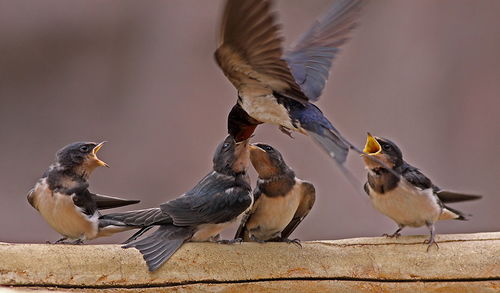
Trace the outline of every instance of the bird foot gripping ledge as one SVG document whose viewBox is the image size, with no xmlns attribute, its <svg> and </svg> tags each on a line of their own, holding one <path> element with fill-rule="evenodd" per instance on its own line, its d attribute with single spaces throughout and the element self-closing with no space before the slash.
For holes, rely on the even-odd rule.
<svg viewBox="0 0 500 293">
<path fill-rule="evenodd" d="M 9 287 L 0 288 L 0 293 L 35 289 L 51 289 L 55 287 L 62 291 L 95 292 L 195 292 L 199 291 L 220 292 L 279 292 L 287 290 L 294 292 L 377 292 L 385 290 L 394 290 L 398 292 L 413 292 L 425 290 L 429 292 L 500 292 L 500 232 L 490 233 L 438 235 L 439 249 L 426 252 L 427 246 L 422 244 L 425 236 L 411 236 L 394 239 L 380 237 L 322 241 L 302 242 L 303 248 L 285 243 L 247 243 L 228 245 L 209 243 L 187 243 L 155 273 L 149 273 L 140 253 L 134 249 L 123 249 L 118 245 L 79 245 L 15 244 L 0 243 L 0 285 Z"/>
</svg>

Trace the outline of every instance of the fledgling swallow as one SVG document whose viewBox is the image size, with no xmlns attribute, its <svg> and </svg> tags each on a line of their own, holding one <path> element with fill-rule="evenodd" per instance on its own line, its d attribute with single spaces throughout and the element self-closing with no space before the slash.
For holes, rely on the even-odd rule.
<svg viewBox="0 0 500 293">
<path fill-rule="evenodd" d="M 99 223 L 100 209 L 106 209 L 124 206 L 141 202 L 137 200 L 130 200 L 90 193 L 88 179 L 94 169 L 100 166 L 110 167 L 96 156 L 104 142 L 98 144 L 91 142 L 77 142 L 68 145 L 56 152 L 56 162 L 51 165 L 27 196 L 29 203 L 38 211 L 51 227 L 64 237 L 55 243 L 61 243 L 68 239 L 74 240 L 73 244 L 81 244 L 85 240 L 89 240 L 127 230 L 122 227 L 114 227 L 100 228 Z"/>
<path fill-rule="evenodd" d="M 235 239 L 242 239 L 245 241 L 254 241 L 258 242 L 275 241 L 289 242 L 301 244 L 298 239 L 290 240 L 289 236 L 307 215 L 313 206 L 315 199 L 315 188 L 311 183 L 296 178 L 293 170 L 285 163 L 281 154 L 274 148 L 266 144 L 257 143 L 250 146 L 250 158 L 252 163 L 258 174 L 258 179 L 256 187 L 254 190 L 254 203 L 252 207 L 242 220 L 241 224 L 236 233 Z"/>
<path fill-rule="evenodd" d="M 132 242 L 127 243 L 124 248 L 134 247 L 142 253 L 150 271 L 156 271 L 185 241 L 215 241 L 225 243 L 232 243 L 232 240 L 219 240 L 219 233 L 226 227 L 234 222 L 249 209 L 253 201 L 249 177 L 247 173 L 249 162 L 248 140 L 237 143 L 232 136 L 228 136 L 216 149 L 213 160 L 213 170 L 200 181 L 189 191 L 177 198 L 162 204 L 157 208 L 105 215 L 100 219 L 114 226 L 129 226 L 143 228 L 131 238 Z M 135 239 L 154 226 L 158 226 L 157 230 L 147 237 L 139 240 Z"/>
<path fill-rule="evenodd" d="M 327 153 L 339 163 L 343 163 L 346 159 L 349 149 L 362 153 L 345 139 L 313 102 L 318 100 L 326 83 L 333 60 L 339 52 L 340 48 L 349 38 L 349 34 L 356 24 L 364 0 L 337 0 L 324 16 L 317 21 L 298 41 L 294 47 L 283 53 L 280 27 L 277 23 L 275 14 L 271 12 L 271 0 L 227 0 L 220 29 L 219 46 L 215 53 L 215 59 L 225 75 L 236 88 L 238 92 L 237 104 L 232 108 L 228 118 L 228 131 L 238 141 L 248 139 L 258 124 L 267 123 L 278 125 L 283 132 L 289 135 L 292 130 L 311 136 Z"/>
<path fill-rule="evenodd" d="M 482 196 L 451 192 L 441 189 L 436 185 L 418 169 L 405 162 L 401 151 L 395 143 L 385 138 L 375 137 L 368 133 L 367 139 L 364 150 L 367 156 L 374 156 L 395 172 L 390 172 L 384 167 L 369 158 L 364 157 L 364 162 L 368 172 L 368 179 L 364 186 L 365 191 L 369 196 L 373 205 L 378 211 L 392 219 L 398 224 L 398 228 L 394 234 L 384 236 L 393 237 L 401 236 L 399 232 L 406 226 L 413 227 L 427 226 L 430 232 L 430 238 L 424 242 L 429 244 L 428 249 L 435 243 L 435 230 L 434 226 L 437 221 L 450 219 L 459 220 L 467 220 L 466 215 L 459 211 L 446 206 L 445 203 L 459 202 L 478 199 Z"/>
</svg>

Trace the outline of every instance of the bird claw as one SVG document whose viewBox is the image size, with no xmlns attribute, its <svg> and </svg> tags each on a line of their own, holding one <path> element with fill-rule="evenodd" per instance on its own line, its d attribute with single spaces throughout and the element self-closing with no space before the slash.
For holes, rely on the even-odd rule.
<svg viewBox="0 0 500 293">
<path fill-rule="evenodd" d="M 282 126 L 279 126 L 279 129 L 280 131 L 288 136 L 293 139 L 294 137 L 292 136 L 292 132 L 288 129 Z"/>
<path fill-rule="evenodd" d="M 430 249 L 434 244 L 439 251 L 439 246 L 436 241 L 432 238 L 431 238 L 424 240 L 423 244 L 428 244 L 428 246 L 426 250 L 428 253 Z"/>
<path fill-rule="evenodd" d="M 250 238 L 251 241 L 263 244 L 263 243 L 267 243 L 266 242 L 265 240 L 261 240 L 257 238 L 253 235 L 251 235 Z"/>
<path fill-rule="evenodd" d="M 84 244 L 84 241 L 82 239 L 78 239 L 73 241 L 64 241 L 68 239 L 65 237 L 54 242 L 54 244 L 74 245 L 79 245 Z M 49 241 L 46 242 L 50 243 Z"/>
<path fill-rule="evenodd" d="M 295 239 L 281 238 L 280 241 L 283 242 L 290 244 L 292 244 L 296 245 L 301 248 L 302 248 L 302 245 L 300 239 Z"/>
<path fill-rule="evenodd" d="M 237 243 L 241 244 L 243 240 L 242 238 L 237 238 L 228 240 L 226 239 L 216 240 L 216 243 L 221 244 L 233 244 Z"/>
<path fill-rule="evenodd" d="M 384 233 L 382 236 L 390 238 L 397 238 L 401 236 L 402 235 L 398 232 L 391 234 Z"/>
</svg>

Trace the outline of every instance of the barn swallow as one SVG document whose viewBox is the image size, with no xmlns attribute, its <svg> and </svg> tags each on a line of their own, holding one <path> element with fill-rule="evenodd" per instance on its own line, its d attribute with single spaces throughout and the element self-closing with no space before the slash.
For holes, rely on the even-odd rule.
<svg viewBox="0 0 500 293">
<path fill-rule="evenodd" d="M 100 219 L 114 226 L 130 226 L 143 228 L 131 238 L 132 242 L 127 243 L 124 248 L 134 247 L 142 253 L 150 271 L 156 271 L 185 241 L 216 241 L 224 243 L 232 243 L 232 240 L 219 240 L 219 233 L 226 227 L 234 222 L 249 209 L 253 201 L 249 177 L 247 173 L 249 162 L 249 156 L 248 141 L 236 142 L 232 136 L 228 136 L 217 148 L 213 160 L 213 170 L 196 184 L 192 189 L 181 196 L 165 203 L 156 208 L 105 215 Z M 134 240 L 147 230 L 155 226 L 160 227 L 149 236 L 139 240 Z"/>
<path fill-rule="evenodd" d="M 254 190 L 254 203 L 252 207 L 242 220 L 241 224 L 236 233 L 235 239 L 242 239 L 246 241 L 266 242 L 267 241 L 277 241 L 290 242 L 300 244 L 299 239 L 289 240 L 289 236 L 307 215 L 313 206 L 315 199 L 315 188 L 311 183 L 296 178 L 293 170 L 285 163 L 281 154 L 274 148 L 265 144 L 257 143 L 250 146 L 250 158 L 252 163 L 258 174 L 258 179 L 256 187 Z"/>
<path fill-rule="evenodd" d="M 283 53 L 280 27 L 276 21 L 276 16 L 271 11 L 271 0 L 244 1 L 240 0 L 227 0 L 220 30 L 219 45 L 215 53 L 215 59 L 225 75 L 236 88 L 238 92 L 237 104 L 232 108 L 228 118 L 228 131 L 237 141 L 248 139 L 259 123 L 269 123 L 277 125 L 283 132 L 289 135 L 294 131 L 308 135 L 339 163 L 343 163 L 346 159 L 349 149 L 362 153 L 345 139 L 326 117 L 318 107 L 311 103 L 318 100 L 326 83 L 331 65 L 340 48 L 349 38 L 349 34 L 356 24 L 364 0 L 338 0 L 299 40 L 291 50 Z"/>
<path fill-rule="evenodd" d="M 405 226 L 414 227 L 427 226 L 430 232 L 430 238 L 424 242 L 430 245 L 435 244 L 435 222 L 448 219 L 467 220 L 466 214 L 444 205 L 448 203 L 479 199 L 482 196 L 452 192 L 441 189 L 436 185 L 418 169 L 405 162 L 401 151 L 395 143 L 385 138 L 373 137 L 369 132 L 364 150 L 367 155 L 376 157 L 396 172 L 390 172 L 384 167 L 370 159 L 364 157 L 364 162 L 368 172 L 368 179 L 364 186 L 365 191 L 369 196 L 374 207 L 380 212 L 395 221 L 399 227 L 394 234 L 384 236 L 393 237 L 400 236 L 400 232 Z"/>
<path fill-rule="evenodd" d="M 99 210 L 124 206 L 136 203 L 140 200 L 128 200 L 91 193 L 88 189 L 89 185 L 88 180 L 94 169 L 100 166 L 110 167 L 96 156 L 104 142 L 98 144 L 91 142 L 77 142 L 67 145 L 56 153 L 56 162 L 52 164 L 35 186 L 29 193 L 27 197 L 29 202 L 42 216 L 54 230 L 64 236 L 55 243 L 64 243 L 66 239 L 76 240 L 72 244 L 81 244 L 85 240 L 89 240 L 126 230 L 122 227 L 108 227 L 104 229 L 100 229 L 98 219 L 100 215 Z"/>
</svg>

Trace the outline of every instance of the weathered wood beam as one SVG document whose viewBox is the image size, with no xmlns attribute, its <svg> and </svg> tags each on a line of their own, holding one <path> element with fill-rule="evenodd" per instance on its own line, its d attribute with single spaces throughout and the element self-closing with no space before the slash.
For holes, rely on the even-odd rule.
<svg viewBox="0 0 500 293">
<path fill-rule="evenodd" d="M 0 243 L 0 285 L 8 286 L 12 289 L 46 288 L 57 287 L 61 290 L 97 292 L 171 292 L 177 290 L 190 292 L 205 290 L 216 292 L 236 291 L 251 292 L 269 292 L 285 290 L 306 292 L 322 292 L 330 290 L 368 292 L 377 292 L 381 290 L 397 290 L 401 292 L 413 292 L 417 289 L 432 292 L 447 289 L 457 292 L 498 292 L 500 288 L 500 232 L 489 233 L 446 235 L 438 235 L 439 249 L 432 247 L 427 253 L 427 245 L 422 244 L 424 236 L 410 236 L 397 239 L 377 238 L 362 238 L 328 241 L 315 241 L 302 243 L 303 248 L 283 243 L 248 243 L 228 245 L 209 243 L 187 243 L 165 264 L 157 272 L 149 273 L 140 253 L 134 249 L 123 249 L 116 245 L 79 245 L 15 244 Z"/>
</svg>

